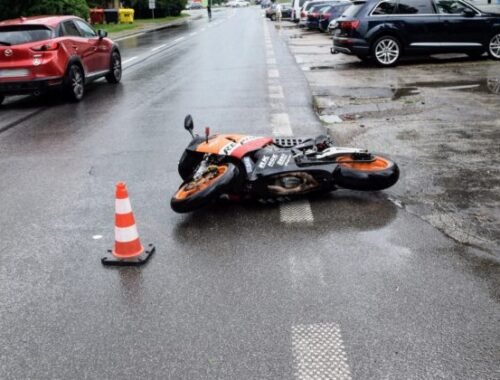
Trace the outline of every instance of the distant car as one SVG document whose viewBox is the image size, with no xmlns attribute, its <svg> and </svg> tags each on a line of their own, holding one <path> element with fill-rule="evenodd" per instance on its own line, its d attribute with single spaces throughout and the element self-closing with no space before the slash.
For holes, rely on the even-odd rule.
<svg viewBox="0 0 500 380">
<path fill-rule="evenodd" d="M 243 0 L 235 0 L 227 3 L 226 5 L 232 7 L 246 7 L 250 5 L 251 4 L 247 1 Z"/>
<path fill-rule="evenodd" d="M 318 27 L 320 31 L 325 32 L 327 31 L 330 24 L 331 20 L 335 20 L 342 15 L 347 8 L 351 6 L 351 2 L 344 3 L 340 3 L 328 6 L 320 15 L 319 20 Z"/>
<path fill-rule="evenodd" d="M 203 9 L 203 5 L 201 3 L 197 2 L 191 2 L 193 3 L 189 3 L 186 7 L 186 9 L 191 10 L 199 9 Z"/>
<path fill-rule="evenodd" d="M 311 1 L 306 1 L 300 11 L 299 24 L 300 27 L 304 27 L 306 26 L 308 14 L 311 8 L 312 8 L 319 5 L 327 5 L 340 2 L 338 1 L 340 0 L 315 0 Z"/>
<path fill-rule="evenodd" d="M 263 9 L 270 7 L 273 3 L 269 0 L 262 0 L 260 4 Z"/>
<path fill-rule="evenodd" d="M 305 28 L 312 30 L 319 29 L 319 21 L 321 14 L 330 6 L 328 5 L 323 4 L 321 5 L 314 6 L 308 11 L 307 18 L 305 24 Z"/>
<path fill-rule="evenodd" d="M 278 12 L 281 12 L 281 18 L 284 19 L 290 19 L 292 10 L 291 6 L 287 4 L 273 4 L 268 8 L 267 8 L 265 12 L 265 16 L 273 21 L 277 20 L 277 16 Z"/>
<path fill-rule="evenodd" d="M 333 41 L 332 54 L 337 52 L 356 55 L 361 59 L 373 58 L 378 65 L 386 67 L 395 65 L 403 55 L 430 54 L 453 52 L 454 53 L 465 53 L 474 57 L 487 52 L 492 59 L 500 60 L 500 15 L 481 11 L 473 5 L 461 0 L 369 0 L 367 1 L 355 1 L 337 21 L 338 26 L 333 32 Z"/>
<path fill-rule="evenodd" d="M 45 16 L 39 17 L 21 18 L 0 22 L 0 103 L 4 100 L 5 96 L 29 94 L 40 94 L 52 88 L 62 88 L 67 97 L 73 101 L 80 101 L 84 96 L 86 83 L 104 76 L 109 83 L 119 83 L 122 75 L 121 56 L 117 45 L 107 38 L 107 33 L 101 30 L 96 31 L 82 19 L 72 16 Z"/>
</svg>

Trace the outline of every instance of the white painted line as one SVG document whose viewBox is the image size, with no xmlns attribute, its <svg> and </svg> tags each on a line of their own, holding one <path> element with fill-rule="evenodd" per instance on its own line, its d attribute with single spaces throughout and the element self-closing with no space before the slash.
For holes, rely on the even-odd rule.
<svg viewBox="0 0 500 380">
<path fill-rule="evenodd" d="M 280 205 L 280 222 L 290 224 L 297 223 L 313 223 L 314 219 L 313 215 L 309 201 L 305 200 L 297 200 L 289 203 L 285 203 Z"/>
<path fill-rule="evenodd" d="M 132 57 L 122 62 L 122 64 L 125 64 L 134 60 L 138 58 L 139 57 L 136 56 Z"/>
<path fill-rule="evenodd" d="M 279 78 L 280 74 L 279 76 L 279 71 L 276 69 L 269 69 L 268 72 L 268 78 Z"/>
<path fill-rule="evenodd" d="M 166 46 L 166 44 L 161 44 L 163 45 L 160 45 L 150 50 L 152 51 L 153 51 L 153 52 L 158 50 Z"/>
<path fill-rule="evenodd" d="M 293 135 L 288 114 L 284 113 L 276 113 L 271 115 L 271 124 L 273 131 L 274 136 L 289 136 Z"/>
<path fill-rule="evenodd" d="M 173 41 L 172 43 L 174 44 L 181 41 L 185 39 L 185 37 L 181 37 L 179 38 L 178 38 L 174 40 Z"/>
<path fill-rule="evenodd" d="M 283 99 L 284 97 L 283 89 L 281 85 L 269 85 L 268 87 L 269 97 L 275 99 Z"/>
<path fill-rule="evenodd" d="M 339 325 L 332 323 L 319 323 L 321 324 L 303 325 L 292 326 L 292 350 L 294 359 L 295 371 L 295 378 L 299 380 L 327 380 L 353 380 L 348 363 Z"/>
<path fill-rule="evenodd" d="M 194 32 L 189 35 L 191 36 L 195 36 L 199 33 L 196 32 Z"/>
<path fill-rule="evenodd" d="M 440 89 L 449 90 L 455 90 L 466 89 L 470 89 L 480 87 L 480 84 L 476 84 L 472 85 L 466 85 L 456 86 L 444 87 L 440 87 Z M 438 88 L 439 90 L 439 87 Z"/>
<path fill-rule="evenodd" d="M 268 58 L 267 61 L 267 65 L 276 65 L 276 59 L 274 58 Z"/>
<path fill-rule="evenodd" d="M 95 240 L 98 240 L 103 238 L 103 236 L 101 235 L 94 235 L 91 237 Z"/>
</svg>

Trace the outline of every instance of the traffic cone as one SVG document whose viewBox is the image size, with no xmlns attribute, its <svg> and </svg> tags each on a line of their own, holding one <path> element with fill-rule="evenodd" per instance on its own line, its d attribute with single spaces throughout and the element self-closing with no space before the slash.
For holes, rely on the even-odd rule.
<svg viewBox="0 0 500 380">
<path fill-rule="evenodd" d="M 112 254 L 102 258 L 102 265 L 123 266 L 137 266 L 145 264 L 155 251 L 155 247 L 151 244 L 148 245 L 148 249 L 145 250 L 141 243 L 138 233 L 128 194 L 127 188 L 125 183 L 119 181 L 116 185 L 115 216 L 115 243 L 113 251 L 109 250 L 107 252 Z"/>
</svg>

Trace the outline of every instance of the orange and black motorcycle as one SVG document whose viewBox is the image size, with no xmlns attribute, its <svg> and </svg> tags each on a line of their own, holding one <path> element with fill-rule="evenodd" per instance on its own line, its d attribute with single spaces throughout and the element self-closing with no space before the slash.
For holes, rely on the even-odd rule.
<svg viewBox="0 0 500 380">
<path fill-rule="evenodd" d="M 385 157 L 373 154 L 364 149 L 340 147 L 336 147 L 327 136 L 303 139 L 290 137 L 282 138 L 259 137 L 235 134 L 210 135 L 209 129 L 205 128 L 205 136 L 193 135 L 194 126 L 192 118 L 189 114 L 185 120 L 185 128 L 192 135 L 192 140 L 181 157 L 178 168 L 183 183 L 171 199 L 171 206 L 174 211 L 181 213 L 193 211 L 223 197 L 242 200 L 277 201 L 307 194 L 331 191 L 339 187 L 356 190 L 375 191 L 387 188 L 396 183 L 399 177 L 399 170 L 396 163 Z"/>
</svg>

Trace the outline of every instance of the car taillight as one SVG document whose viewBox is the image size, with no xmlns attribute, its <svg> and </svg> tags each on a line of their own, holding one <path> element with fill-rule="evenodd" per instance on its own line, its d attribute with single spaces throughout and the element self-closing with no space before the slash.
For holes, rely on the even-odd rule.
<svg viewBox="0 0 500 380">
<path fill-rule="evenodd" d="M 315 12 L 310 15 L 313 17 L 318 17 L 319 15 L 319 13 Z"/>
<path fill-rule="evenodd" d="M 359 25 L 359 20 L 353 20 L 351 21 L 341 21 L 339 22 L 339 26 L 341 29 L 350 30 L 356 30 Z"/>
<path fill-rule="evenodd" d="M 301 17 L 306 17 L 306 14 L 303 10 L 301 13 Z"/>
<path fill-rule="evenodd" d="M 51 43 L 49 43 L 38 46 L 35 46 L 31 48 L 31 50 L 36 51 L 53 51 L 58 49 L 59 47 L 59 43 L 55 42 Z"/>
</svg>

